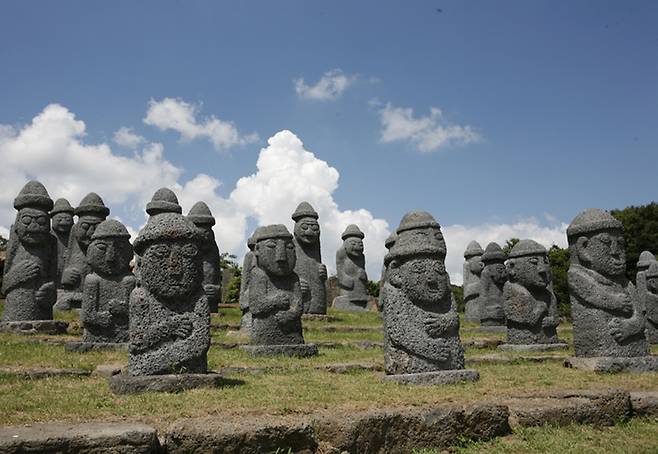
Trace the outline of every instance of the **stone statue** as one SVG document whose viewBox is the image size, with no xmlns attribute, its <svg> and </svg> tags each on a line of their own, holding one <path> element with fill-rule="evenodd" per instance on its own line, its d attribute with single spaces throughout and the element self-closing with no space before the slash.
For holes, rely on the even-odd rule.
<svg viewBox="0 0 658 454">
<path fill-rule="evenodd" d="M 541 349 L 543 344 L 552 344 L 555 348 L 559 342 L 556 329 L 559 324 L 559 316 L 557 306 L 557 300 L 552 290 L 551 275 L 549 261 L 546 249 L 541 244 L 529 239 L 519 240 L 510 252 L 507 264 L 508 280 L 504 285 L 504 310 L 507 323 L 507 342 L 518 347 L 525 346 L 529 349 Z M 549 345 L 544 345 L 543 349 L 551 349 Z M 566 347 L 565 343 L 560 345 L 561 349 Z"/>
<path fill-rule="evenodd" d="M 643 251 L 640 255 L 636 266 L 637 270 L 636 277 L 636 287 L 641 308 L 646 313 L 648 322 L 647 303 L 647 299 L 650 293 L 647 287 L 647 282 L 646 273 L 652 263 L 656 262 L 655 256 L 649 251 Z"/>
<path fill-rule="evenodd" d="M 325 283 L 327 279 L 327 270 L 321 259 L 320 236 L 320 227 L 317 220 L 319 216 L 308 202 L 301 202 L 291 217 L 295 222 L 293 243 L 294 241 L 296 252 L 296 259 L 295 272 L 310 290 L 304 294 L 303 303 L 304 313 L 317 314 L 326 314 L 327 310 L 326 292 Z"/>
<path fill-rule="evenodd" d="M 459 336 L 459 318 L 448 275 L 444 264 L 446 250 L 439 224 L 428 212 L 416 211 L 404 216 L 397 231 L 397 239 L 385 258 L 387 279 L 384 284 L 386 299 L 383 310 L 385 340 L 384 363 L 388 379 L 408 383 L 451 383 L 457 381 L 478 379 L 477 371 L 464 371 L 464 352 Z"/>
<path fill-rule="evenodd" d="M 54 206 L 50 213 L 52 228 L 52 234 L 57 238 L 57 277 L 56 284 L 59 289 L 61 286 L 61 280 L 65 262 L 68 254 L 68 248 L 70 237 L 70 232 L 74 222 L 73 218 L 74 214 L 74 210 L 66 199 L 60 198 L 55 201 Z"/>
<path fill-rule="evenodd" d="M 480 323 L 480 314 L 481 274 L 484 266 L 481 258 L 484 252 L 478 241 L 472 241 L 468 244 L 464 254 L 465 261 L 463 267 L 463 288 L 465 307 L 465 320 L 469 322 Z"/>
<path fill-rule="evenodd" d="M 646 319 L 646 333 L 648 342 L 652 344 L 658 344 L 658 262 L 655 261 L 651 263 L 645 275 L 647 292 L 645 295 Z"/>
<path fill-rule="evenodd" d="M 379 283 L 379 296 L 377 301 L 378 303 L 378 310 L 381 312 L 383 309 L 386 299 L 384 284 L 386 282 L 387 274 L 387 266 L 385 260 L 382 266 L 382 270 Z M 388 252 L 393 246 L 397 238 L 397 234 L 395 232 L 391 232 L 391 234 L 386 238 L 385 242 L 385 246 Z"/>
<path fill-rule="evenodd" d="M 284 225 L 270 225 L 258 229 L 254 235 L 254 253 L 257 265 L 251 273 L 246 294 L 248 298 L 249 310 L 252 315 L 251 338 L 251 346 L 245 349 L 254 354 L 285 354 L 293 356 L 306 356 L 317 353 L 317 348 L 313 345 L 305 345 L 302 333 L 301 316 L 303 312 L 302 291 L 299 278 L 295 272 L 296 253 L 293 237 Z"/>
<path fill-rule="evenodd" d="M 480 323 L 484 326 L 499 326 L 504 327 L 506 322 L 505 320 L 503 290 L 504 285 L 507 280 L 507 271 L 505 265 L 507 256 L 497 243 L 493 242 L 488 244 L 482 256 L 482 261 L 484 266 L 481 275 L 481 284 Z"/>
<path fill-rule="evenodd" d="M 253 251 L 255 246 L 254 234 L 247 239 L 247 245 L 249 250 L 244 256 L 242 269 L 239 302 L 242 313 L 240 327 L 240 331 L 246 335 L 250 335 L 251 331 L 252 317 L 249 308 L 248 290 L 252 272 L 256 265 L 256 258 Z"/>
<path fill-rule="evenodd" d="M 57 260 L 57 250 L 56 239 L 51 235 L 49 212 L 53 207 L 53 202 L 44 186 L 36 181 L 30 181 L 23 187 L 14 201 L 14 206 L 17 211 L 16 219 L 11 228 L 7 248 L 2 285 L 2 292 L 5 296 L 3 322 L 48 320 L 52 320 L 53 316 L 52 308 L 56 298 Z"/>
<path fill-rule="evenodd" d="M 130 264 L 133 254 L 133 249 L 130 243 L 130 235 L 123 224 L 115 220 L 107 220 L 99 223 L 92 236 L 92 240 L 87 249 L 87 260 L 91 268 L 92 272 L 85 277 L 84 294 L 80 319 L 84 330 L 82 341 L 86 343 L 128 343 L 128 323 L 130 294 L 135 287 L 135 279 L 130 270 Z"/>
<path fill-rule="evenodd" d="M 365 261 L 363 241 L 364 235 L 356 225 L 350 223 L 342 234 L 343 244 L 336 253 L 337 281 L 339 289 L 339 296 L 334 299 L 333 304 L 335 309 L 343 311 L 365 311 L 369 297 L 367 291 L 368 278 L 365 269 Z"/>
<path fill-rule="evenodd" d="M 203 262 L 203 287 L 207 297 L 209 306 L 211 312 L 217 312 L 221 299 L 221 294 L 222 272 L 220 268 L 220 255 L 212 227 L 216 222 L 207 205 L 203 202 L 197 202 L 188 213 L 187 218 L 195 224 L 204 240 L 200 250 Z"/>
<path fill-rule="evenodd" d="M 81 307 L 83 296 L 83 288 L 86 275 L 90 273 L 91 269 L 86 258 L 87 250 L 94 232 L 98 224 L 105 220 L 110 211 L 104 204 L 102 198 L 93 192 L 86 195 L 75 210 L 78 220 L 71 230 L 67 257 L 62 275 L 62 285 L 63 291 L 59 293 L 55 309 L 62 310 L 67 310 Z"/>
</svg>

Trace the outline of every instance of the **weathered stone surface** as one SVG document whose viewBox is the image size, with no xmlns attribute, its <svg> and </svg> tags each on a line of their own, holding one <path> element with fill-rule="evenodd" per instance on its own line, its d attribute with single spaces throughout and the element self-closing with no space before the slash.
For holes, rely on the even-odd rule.
<svg viewBox="0 0 658 454">
<path fill-rule="evenodd" d="M 464 340 L 462 343 L 465 348 L 469 348 L 484 349 L 494 348 L 503 343 L 503 339 L 476 339 L 474 340 Z"/>
<path fill-rule="evenodd" d="M 210 319 L 207 299 L 202 286 L 203 273 L 199 245 L 202 240 L 194 224 L 179 213 L 162 213 L 151 217 L 136 239 L 134 245 L 135 251 L 141 258 L 140 272 L 141 286 L 134 289 L 130 298 L 130 336 L 128 373 L 135 376 L 177 373 L 205 373 L 207 369 L 207 353 L 210 343 Z"/>
<path fill-rule="evenodd" d="M 306 357 L 318 355 L 318 350 L 316 344 L 277 344 L 275 345 L 242 345 L 240 348 L 250 353 L 252 357 L 267 356 L 275 356 L 277 355 L 293 357 Z"/>
<path fill-rule="evenodd" d="M 299 277 L 305 289 L 303 303 L 304 313 L 317 314 L 326 314 L 327 306 L 325 283 L 327 279 L 327 271 L 326 266 L 322 264 L 320 242 L 320 228 L 317 220 L 319 216 L 308 202 L 301 202 L 291 217 L 295 222 L 293 241 L 295 245 L 296 255 L 295 271 Z"/>
<path fill-rule="evenodd" d="M 88 248 L 92 241 L 92 237 L 98 225 L 107 218 L 110 212 L 99 195 L 93 192 L 86 195 L 75 209 L 78 220 L 71 230 L 69 240 L 68 253 L 62 274 L 62 290 L 58 294 L 58 299 L 54 309 L 61 310 L 80 309 L 84 298 L 84 285 L 86 276 L 93 271 L 87 260 L 87 254 Z"/>
<path fill-rule="evenodd" d="M 387 280 L 387 266 L 385 262 L 383 262 L 381 275 L 379 283 L 379 297 L 377 300 L 377 307 L 379 311 L 383 311 L 383 306 L 386 300 L 385 289 L 385 283 Z M 392 231 L 385 241 L 385 246 L 388 253 L 395 243 L 397 239 L 397 233 Z"/>
<path fill-rule="evenodd" d="M 112 392 L 116 394 L 136 394 L 148 392 L 179 392 L 191 389 L 203 387 L 220 387 L 224 385 L 225 381 L 221 375 L 209 372 L 200 374 L 194 373 L 169 374 L 159 375 L 147 375 L 137 376 L 125 374 L 119 374 L 108 377 L 108 383 Z"/>
<path fill-rule="evenodd" d="M 384 381 L 395 382 L 408 385 L 444 385 L 465 382 L 470 382 L 479 380 L 479 374 L 477 370 L 471 369 L 459 369 L 457 370 L 442 370 L 430 372 L 385 375 L 383 378 Z"/>
<path fill-rule="evenodd" d="M 481 257 L 484 251 L 477 241 L 471 241 L 468 245 L 464 253 L 465 261 L 463 267 L 463 285 L 465 308 L 465 321 L 476 323 L 480 323 L 481 284 L 480 280 L 482 271 L 484 266 Z"/>
<path fill-rule="evenodd" d="M 658 262 L 654 261 L 647 270 L 644 277 L 644 285 L 645 287 L 644 296 L 640 303 L 646 308 L 646 334 L 648 342 L 654 344 L 658 344 Z M 640 279 L 638 272 L 638 283 Z"/>
<path fill-rule="evenodd" d="M 636 373 L 658 371 L 658 356 L 620 357 L 614 357 L 608 356 L 606 357 L 572 357 L 565 359 L 565 367 L 588 370 L 600 373 L 611 373 L 632 372 Z"/>
<path fill-rule="evenodd" d="M 67 342 L 65 345 L 65 350 L 72 352 L 83 353 L 94 351 L 103 351 L 126 350 L 128 349 L 128 343 L 119 343 L 97 342 Z"/>
<path fill-rule="evenodd" d="M 480 313 L 480 323 L 485 326 L 505 326 L 504 298 L 503 293 L 504 285 L 508 278 L 505 263 L 507 256 L 502 249 L 497 243 L 493 242 L 488 244 L 481 258 L 484 267 L 481 274 Z"/>
<path fill-rule="evenodd" d="M 44 186 L 36 181 L 30 181 L 23 187 L 14 201 L 14 207 L 18 212 L 10 231 L 5 258 L 1 291 L 5 298 L 2 321 L 7 322 L 39 320 L 53 320 L 52 307 L 56 298 L 57 266 L 57 246 L 55 237 L 50 232 L 49 210 L 53 208 L 53 202 Z"/>
<path fill-rule="evenodd" d="M 658 391 L 638 391 L 636 392 L 631 392 L 630 395 L 633 416 L 648 417 L 658 417 Z"/>
<path fill-rule="evenodd" d="M 68 326 L 68 322 L 57 320 L 38 320 L 34 321 L 0 322 L 0 332 L 9 332 L 17 334 L 25 334 L 29 335 L 36 334 L 57 335 L 62 334 L 66 334 Z"/>
<path fill-rule="evenodd" d="M 127 366 L 120 364 L 104 364 L 106 365 L 101 364 L 101 365 L 96 366 L 92 374 L 93 375 L 104 377 L 106 378 L 123 373 Z"/>
<path fill-rule="evenodd" d="M 14 375 L 27 377 L 32 379 L 36 379 L 60 376 L 90 376 L 90 371 L 82 369 L 77 369 L 32 367 L 28 368 L 20 367 L 0 367 L 0 374 Z"/>
<path fill-rule="evenodd" d="M 559 324 L 559 315 L 557 305 L 557 298 L 553 292 L 549 261 L 546 248 L 533 240 L 523 239 L 516 243 L 510 252 L 507 263 L 508 281 L 503 285 L 504 309 L 507 327 L 507 340 L 508 344 L 526 345 L 531 344 L 553 344 L 559 342 L 556 329 Z"/>
<path fill-rule="evenodd" d="M 146 425 L 138 423 L 113 423 L 95 422 L 82 424 L 64 423 L 54 423 L 34 424 L 27 426 L 20 426 L 0 427 L 0 453 L 78 453 L 89 454 L 106 453 L 117 454 L 156 453 L 160 452 L 160 446 L 155 429 Z"/>
<path fill-rule="evenodd" d="M 220 254 L 212 227 L 216 222 L 209 208 L 205 202 L 200 201 L 195 204 L 188 213 L 187 218 L 193 222 L 199 230 L 199 232 L 203 239 L 201 243 L 200 249 L 203 265 L 203 287 L 207 297 L 210 312 L 217 312 L 219 303 L 221 302 L 222 286 L 222 272 L 220 268 Z"/>
<path fill-rule="evenodd" d="M 247 245 L 249 250 L 245 255 L 243 262 L 239 300 L 240 307 L 242 311 L 242 315 L 240 325 L 240 330 L 245 334 L 251 336 L 252 315 L 249 311 L 249 300 L 248 291 L 251 280 L 251 276 L 253 271 L 257 265 L 256 257 L 254 253 L 255 243 L 254 237 L 252 234 L 247 241 Z"/>
<path fill-rule="evenodd" d="M 645 335 L 645 319 L 635 286 L 626 279 L 626 256 L 622 224 L 607 212 L 599 209 L 589 209 L 576 216 L 568 228 L 567 233 L 571 253 L 568 280 L 572 311 L 574 346 L 577 357 L 642 357 L 650 354 Z"/>
<path fill-rule="evenodd" d="M 356 225 L 350 223 L 342 234 L 343 244 L 336 252 L 336 259 L 337 281 L 339 292 L 339 296 L 333 300 L 333 306 L 336 310 L 343 311 L 358 312 L 367 310 L 366 307 L 369 297 L 367 291 L 368 278 L 365 269 L 365 257 L 363 253 L 363 239 L 365 236 Z"/>
<path fill-rule="evenodd" d="M 307 313 L 302 315 L 302 320 L 305 321 L 323 321 L 328 323 L 331 322 L 335 322 L 339 320 L 339 318 L 335 316 L 324 314 L 315 314 Z"/>
<path fill-rule="evenodd" d="M 521 362 L 539 362 L 556 361 L 563 362 L 568 358 L 564 355 L 533 355 L 513 356 L 502 354 L 487 354 L 485 355 L 471 356 L 466 358 L 466 365 L 487 364 L 515 364 Z"/>
<path fill-rule="evenodd" d="M 385 285 L 386 300 L 383 306 L 384 334 L 385 345 L 384 360 L 387 374 L 413 374 L 443 370 L 464 369 L 464 352 L 459 337 L 459 318 L 445 265 L 446 246 L 438 223 L 428 212 L 416 211 L 404 215 L 397 232 L 397 240 L 385 258 L 387 269 L 387 281 Z"/>
<path fill-rule="evenodd" d="M 353 371 L 384 371 L 383 364 L 357 363 L 337 363 L 335 364 L 328 364 L 317 366 L 316 365 L 316 369 L 326 370 L 327 372 L 340 374 L 349 373 Z"/>
<path fill-rule="evenodd" d="M 545 352 L 568 349 L 569 345 L 565 343 L 554 343 L 550 344 L 502 344 L 496 347 L 497 349 L 502 351 L 521 352 Z"/>
<path fill-rule="evenodd" d="M 61 280 L 65 262 L 68 254 L 68 248 L 70 236 L 70 232 L 74 222 L 73 218 L 74 214 L 74 209 L 66 199 L 60 198 L 55 201 L 54 206 L 50 213 L 52 229 L 52 234 L 57 238 L 57 277 L 56 284 L 57 288 L 61 288 Z"/>
</svg>

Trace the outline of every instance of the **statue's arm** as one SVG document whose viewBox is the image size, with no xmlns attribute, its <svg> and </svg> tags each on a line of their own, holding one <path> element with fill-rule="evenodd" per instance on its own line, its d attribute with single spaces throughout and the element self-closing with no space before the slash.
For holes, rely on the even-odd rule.
<svg viewBox="0 0 658 454">
<path fill-rule="evenodd" d="M 621 311 L 625 299 L 623 293 L 611 291 L 605 288 L 593 278 L 580 269 L 575 269 L 571 268 L 568 272 L 568 282 L 570 293 L 574 294 L 576 297 L 590 305 L 606 311 Z"/>
<path fill-rule="evenodd" d="M 111 318 L 108 311 L 98 311 L 98 299 L 99 295 L 100 279 L 92 273 L 86 276 L 83 289 L 83 297 L 81 305 L 81 320 L 84 325 L 93 325 L 101 327 L 107 327 L 111 325 Z"/>
<path fill-rule="evenodd" d="M 345 289 L 350 290 L 354 288 L 354 279 L 344 272 L 342 265 L 341 267 L 337 269 L 337 279 L 340 286 L 341 287 Z"/>
<path fill-rule="evenodd" d="M 129 306 L 130 310 L 129 316 L 130 350 L 135 353 L 143 352 L 151 349 L 167 339 L 173 337 L 175 326 L 172 320 L 167 320 L 159 323 L 151 324 L 149 314 L 149 305 L 143 288 L 135 288 L 131 294 Z"/>
</svg>

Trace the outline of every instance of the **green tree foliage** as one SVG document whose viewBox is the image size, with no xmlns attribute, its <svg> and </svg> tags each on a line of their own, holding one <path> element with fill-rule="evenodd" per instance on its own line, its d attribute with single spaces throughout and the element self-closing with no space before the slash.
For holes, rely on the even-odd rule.
<svg viewBox="0 0 658 454">
<path fill-rule="evenodd" d="M 373 281 L 369 280 L 367 286 L 367 291 L 369 295 L 375 297 L 379 297 L 379 292 L 380 290 L 378 281 Z"/>
<path fill-rule="evenodd" d="M 548 251 L 553 284 L 553 289 L 557 299 L 560 316 L 571 319 L 571 309 L 568 289 L 567 274 L 569 266 L 570 254 L 568 249 L 564 249 L 554 245 Z"/>
<path fill-rule="evenodd" d="M 237 262 L 237 257 L 233 254 L 226 252 L 220 254 L 220 270 L 231 269 L 234 271 L 241 270 L 241 269 Z"/>
<path fill-rule="evenodd" d="M 654 202 L 647 205 L 637 206 L 632 206 L 619 210 L 612 210 L 611 214 L 623 224 L 624 228 L 624 235 L 626 243 L 627 265 L 627 275 L 630 280 L 635 282 L 637 261 L 641 252 L 647 250 L 653 253 L 654 255 L 658 253 L 658 204 Z"/>
<path fill-rule="evenodd" d="M 241 283 L 241 273 L 238 272 L 232 277 L 227 286 L 226 298 L 224 302 L 226 304 L 239 304 L 240 289 Z"/>
<path fill-rule="evenodd" d="M 463 291 L 463 287 L 457 285 L 451 284 L 452 290 L 452 292 L 455 298 L 457 304 L 457 308 L 459 312 L 464 312 L 465 309 Z"/>
<path fill-rule="evenodd" d="M 505 254 L 509 254 L 514 246 L 521 240 L 518 238 L 509 238 L 511 239 L 507 240 L 505 245 L 502 249 Z"/>
</svg>

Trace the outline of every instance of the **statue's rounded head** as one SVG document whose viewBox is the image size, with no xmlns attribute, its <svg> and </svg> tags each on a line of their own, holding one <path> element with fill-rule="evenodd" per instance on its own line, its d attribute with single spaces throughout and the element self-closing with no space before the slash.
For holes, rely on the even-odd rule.
<svg viewBox="0 0 658 454">
<path fill-rule="evenodd" d="M 257 259 L 257 265 L 269 275 L 280 276 L 280 277 L 289 275 L 293 272 L 296 262 L 296 253 L 291 234 L 284 225 L 277 224 L 261 227 L 259 227 L 253 235 L 255 243 L 254 253 Z"/>
<path fill-rule="evenodd" d="M 516 243 L 510 252 L 507 264 L 508 275 L 510 281 L 515 282 L 527 288 L 546 288 L 550 282 L 550 268 L 546 248 L 532 239 L 523 239 Z"/>
<path fill-rule="evenodd" d="M 485 268 L 487 268 L 492 279 L 496 284 L 501 285 L 506 281 L 508 277 L 505 262 L 508 258 L 506 253 L 502 249 L 496 242 L 492 242 L 487 245 L 482 256 L 482 261 Z"/>
<path fill-rule="evenodd" d="M 151 200 L 146 207 L 146 211 L 149 216 L 152 216 L 163 213 L 175 213 L 180 214 L 182 213 L 182 209 L 178 202 L 178 199 L 175 193 L 169 188 L 164 187 L 157 190 L 154 194 Z"/>
<path fill-rule="evenodd" d="M 655 261 L 649 266 L 646 272 L 646 276 L 647 288 L 651 293 L 658 295 L 658 262 Z"/>
<path fill-rule="evenodd" d="M 420 236 L 425 237 L 430 241 L 434 242 L 436 247 L 442 249 L 444 256 L 447 252 L 447 247 L 439 224 L 431 214 L 425 211 L 418 210 L 407 213 L 403 216 L 397 230 L 397 238 L 396 242 L 401 242 L 406 243 L 408 240 L 404 238 Z M 423 238 L 419 240 L 413 239 L 412 242 L 424 242 Z"/>
<path fill-rule="evenodd" d="M 638 271 L 642 271 L 648 269 L 651 264 L 655 262 L 656 262 L 656 257 L 649 251 L 643 251 L 640 255 L 637 263 L 637 267 Z"/>
<path fill-rule="evenodd" d="M 83 250 L 87 249 L 92 240 L 91 239 L 96 227 L 109 215 L 110 210 L 105 206 L 103 201 L 98 194 L 91 192 L 83 198 L 78 207 L 75 208 L 75 213 L 78 217 L 78 221 L 72 230 L 72 234 Z"/>
<path fill-rule="evenodd" d="M 365 236 L 358 226 L 354 224 L 349 224 L 346 228 L 341 237 L 343 241 L 343 246 L 347 255 L 354 258 L 362 256 L 364 249 L 363 240 Z"/>
<path fill-rule="evenodd" d="M 55 232 L 65 233 L 70 231 L 73 224 L 74 209 L 70 204 L 67 199 L 60 198 L 55 201 L 54 206 L 50 213 L 52 228 Z"/>
<path fill-rule="evenodd" d="M 473 240 L 468 244 L 466 249 L 464 253 L 464 258 L 467 260 L 473 257 L 479 256 L 483 256 L 484 251 L 481 246 L 477 241 Z"/>
<path fill-rule="evenodd" d="M 50 220 L 48 212 L 53 206 L 53 202 L 44 186 L 39 181 L 29 181 L 21 190 L 14 201 L 14 206 L 18 211 L 14 229 L 20 241 L 32 245 L 42 244 L 48 241 L 50 234 Z"/>
<path fill-rule="evenodd" d="M 99 274 L 109 276 L 127 273 L 129 269 L 130 262 L 133 256 L 133 249 L 130 243 L 130 235 L 125 226 L 120 222 L 111 218 L 100 223 L 95 230 L 92 236 L 92 241 L 87 250 L 86 258 L 93 270 Z"/>
</svg>

